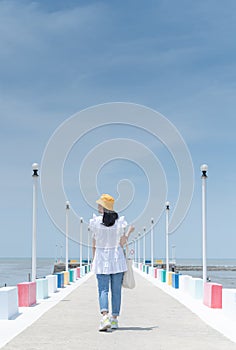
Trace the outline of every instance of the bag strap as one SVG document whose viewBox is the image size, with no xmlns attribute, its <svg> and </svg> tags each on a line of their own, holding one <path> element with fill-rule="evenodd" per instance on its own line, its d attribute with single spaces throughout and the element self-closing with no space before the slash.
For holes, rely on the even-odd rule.
<svg viewBox="0 0 236 350">
<path fill-rule="evenodd" d="M 127 242 L 124 246 L 125 247 L 124 252 L 125 257 L 128 259 L 129 251 L 129 247 Z"/>
</svg>

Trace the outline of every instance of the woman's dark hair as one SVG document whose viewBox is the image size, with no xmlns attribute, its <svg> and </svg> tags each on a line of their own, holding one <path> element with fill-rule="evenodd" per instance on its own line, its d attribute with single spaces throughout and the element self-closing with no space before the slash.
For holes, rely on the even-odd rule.
<svg viewBox="0 0 236 350">
<path fill-rule="evenodd" d="M 108 227 L 113 226 L 115 222 L 118 218 L 118 214 L 114 211 L 111 211 L 104 208 L 104 212 L 103 217 L 102 224 Z"/>
</svg>

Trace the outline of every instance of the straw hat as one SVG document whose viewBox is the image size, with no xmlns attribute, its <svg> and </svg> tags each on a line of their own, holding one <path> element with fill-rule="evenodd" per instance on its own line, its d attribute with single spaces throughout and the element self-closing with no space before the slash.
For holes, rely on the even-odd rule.
<svg viewBox="0 0 236 350">
<path fill-rule="evenodd" d="M 113 211 L 113 209 L 114 201 L 115 201 L 113 197 L 108 194 L 102 194 L 100 198 L 95 202 L 99 204 L 102 206 L 102 207 L 108 210 Z"/>
</svg>

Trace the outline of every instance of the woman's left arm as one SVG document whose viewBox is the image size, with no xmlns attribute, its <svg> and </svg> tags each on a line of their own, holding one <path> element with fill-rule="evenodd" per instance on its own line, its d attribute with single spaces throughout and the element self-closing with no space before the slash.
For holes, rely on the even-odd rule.
<svg viewBox="0 0 236 350">
<path fill-rule="evenodd" d="M 135 229 L 135 227 L 131 225 L 130 227 L 129 225 L 129 228 L 126 234 L 125 235 L 127 238 L 128 239 L 130 235 Z"/>
<path fill-rule="evenodd" d="M 120 244 L 122 248 L 127 242 L 130 235 L 135 229 L 135 227 L 131 225 L 128 230 L 126 234 L 125 232 L 123 236 L 121 236 L 120 240 Z"/>
<path fill-rule="evenodd" d="M 92 250 L 93 258 L 94 260 L 96 249 L 96 241 L 93 237 L 92 244 Z"/>
</svg>

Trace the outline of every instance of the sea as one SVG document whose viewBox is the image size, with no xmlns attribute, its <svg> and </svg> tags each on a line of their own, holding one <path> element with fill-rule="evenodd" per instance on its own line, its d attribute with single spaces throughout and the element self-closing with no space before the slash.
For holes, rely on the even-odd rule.
<svg viewBox="0 0 236 350">
<path fill-rule="evenodd" d="M 207 270 L 207 276 L 209 280 L 210 281 L 216 283 L 222 284 L 223 288 L 229 288 L 236 289 L 236 271 L 230 271 L 231 266 L 232 267 L 236 268 L 236 259 L 208 259 L 207 262 L 207 266 L 218 266 L 219 270 L 213 271 Z M 202 264 L 202 260 L 200 259 L 176 259 L 176 264 L 180 265 L 193 267 L 196 266 L 201 266 Z M 179 273 L 189 275 L 193 277 L 203 278 L 202 277 L 202 271 L 196 271 L 194 270 L 186 271 L 183 270 Z M 222 267 L 226 269 L 224 270 L 220 270 Z"/>
<path fill-rule="evenodd" d="M 19 283 L 29 281 L 31 277 L 31 258 L 0 258 L 0 287 L 7 286 L 15 286 Z M 208 271 L 208 278 L 213 282 L 222 284 L 224 288 L 236 288 L 236 271 L 226 270 L 222 271 L 218 271 Z M 41 278 L 53 273 L 55 260 L 54 258 L 37 258 L 37 278 Z M 208 259 L 207 264 L 208 266 L 212 265 L 221 267 L 222 266 L 226 267 L 236 266 L 236 259 Z M 176 259 L 176 265 L 192 266 L 192 267 L 201 265 L 201 259 Z M 186 274 L 195 277 L 202 277 L 202 271 L 197 271 L 192 270 L 188 271 L 181 271 L 182 274 Z"/>
<path fill-rule="evenodd" d="M 31 281 L 31 272 L 32 267 L 31 258 L 0 258 L 0 287 L 7 286 L 15 286 L 19 283 Z M 37 278 L 41 278 L 53 273 L 55 259 L 45 258 L 38 258 L 36 266 L 37 266 L 37 272 L 36 274 Z"/>
</svg>

